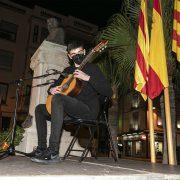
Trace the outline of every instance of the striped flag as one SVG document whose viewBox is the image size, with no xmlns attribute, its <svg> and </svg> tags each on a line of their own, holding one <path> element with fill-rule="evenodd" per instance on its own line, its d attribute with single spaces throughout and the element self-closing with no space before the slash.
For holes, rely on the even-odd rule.
<svg viewBox="0 0 180 180">
<path fill-rule="evenodd" d="M 165 46 L 163 30 L 162 14 L 161 10 L 160 1 L 158 0 L 154 0 L 153 5 L 153 20 L 151 34 L 150 47 L 150 51 L 148 63 L 149 64 L 148 77 L 148 98 L 149 96 L 152 100 L 153 99 L 159 95 L 165 87 L 168 87 L 168 78 L 166 61 Z"/>
<path fill-rule="evenodd" d="M 177 59 L 180 63 L 180 0 L 175 0 L 174 3 L 174 14 L 173 29 L 173 36 L 172 49 L 177 55 Z"/>
<path fill-rule="evenodd" d="M 146 0 L 142 0 L 141 3 L 141 8 L 139 16 L 138 36 L 138 39 L 136 53 L 135 72 L 135 81 L 134 86 L 135 90 L 139 91 L 144 99 L 145 101 L 147 98 L 147 84 L 148 66 L 149 47 L 149 37 L 147 19 L 147 2 Z"/>
</svg>

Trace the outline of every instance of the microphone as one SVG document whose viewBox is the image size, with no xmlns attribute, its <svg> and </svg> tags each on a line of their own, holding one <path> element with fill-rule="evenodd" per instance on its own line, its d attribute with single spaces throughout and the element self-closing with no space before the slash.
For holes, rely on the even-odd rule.
<svg viewBox="0 0 180 180">
<path fill-rule="evenodd" d="M 65 77 L 69 76 L 68 75 L 67 73 L 64 73 L 55 69 L 50 69 L 46 70 L 46 73 L 54 75 L 57 74 L 59 74 Z"/>
<path fill-rule="evenodd" d="M 46 83 L 44 83 L 38 84 L 32 87 L 32 88 L 37 87 L 45 86 L 50 84 L 54 83 L 56 79 L 50 79 L 49 81 L 48 79 Z"/>
</svg>

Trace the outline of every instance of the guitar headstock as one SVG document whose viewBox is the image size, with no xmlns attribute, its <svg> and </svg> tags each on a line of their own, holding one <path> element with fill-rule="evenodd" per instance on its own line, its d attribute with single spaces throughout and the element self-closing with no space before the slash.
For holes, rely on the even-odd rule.
<svg viewBox="0 0 180 180">
<path fill-rule="evenodd" d="M 94 47 L 92 51 L 96 52 L 100 52 L 104 50 L 107 46 L 108 42 L 107 40 L 103 40 L 95 46 L 95 49 Z"/>
</svg>

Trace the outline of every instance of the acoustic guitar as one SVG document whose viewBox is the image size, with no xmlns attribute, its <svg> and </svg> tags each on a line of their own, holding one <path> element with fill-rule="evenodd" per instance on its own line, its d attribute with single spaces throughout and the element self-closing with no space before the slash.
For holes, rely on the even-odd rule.
<svg viewBox="0 0 180 180">
<path fill-rule="evenodd" d="M 81 90 L 82 84 L 82 83 L 79 79 L 75 78 L 73 74 L 70 74 L 69 76 L 62 81 L 62 83 L 58 86 L 56 87 L 61 87 L 61 89 L 60 94 L 72 96 L 75 96 L 79 94 Z M 108 41 L 104 40 L 102 41 L 92 49 L 84 59 L 80 65 L 77 69 L 81 71 L 86 64 L 86 63 L 90 62 L 90 61 L 95 53 L 98 53 L 105 49 L 107 46 Z M 47 111 L 51 114 L 51 103 L 53 95 L 48 95 L 46 102 L 46 107 Z"/>
</svg>

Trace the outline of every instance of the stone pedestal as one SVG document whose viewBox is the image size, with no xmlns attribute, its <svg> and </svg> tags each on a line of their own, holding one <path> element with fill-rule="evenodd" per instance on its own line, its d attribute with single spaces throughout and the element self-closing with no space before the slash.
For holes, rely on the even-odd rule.
<svg viewBox="0 0 180 180">
<path fill-rule="evenodd" d="M 34 54 L 31 59 L 30 67 L 34 72 L 34 77 L 42 75 L 46 73 L 46 70 L 51 69 L 55 69 L 61 71 L 65 68 L 69 66 L 69 63 L 68 58 L 66 54 L 66 46 L 59 45 L 48 41 L 44 41 Z M 37 146 L 37 139 L 36 126 L 34 117 L 34 113 L 36 105 L 41 104 L 46 102 L 47 92 L 47 90 L 49 86 L 44 86 L 40 87 L 35 87 L 31 89 L 31 96 L 30 103 L 29 112 L 33 117 L 33 122 L 31 127 L 27 129 L 26 129 L 22 143 L 15 149 L 26 152 L 30 152 L 32 151 L 34 146 Z M 70 132 L 64 131 L 61 140 L 60 151 L 60 155 L 62 156 L 67 148 L 71 139 L 72 139 L 72 136 L 70 136 Z M 32 82 L 32 87 L 38 85 L 36 84 L 41 84 L 47 82 L 47 80 L 52 79 L 57 79 L 59 75 L 52 75 L 54 76 L 49 76 L 45 78 L 38 79 L 34 79 Z M 50 128 L 50 122 L 48 122 L 48 136 L 47 140 L 49 140 Z M 75 145 L 80 147 L 81 148 L 78 144 Z"/>
</svg>

